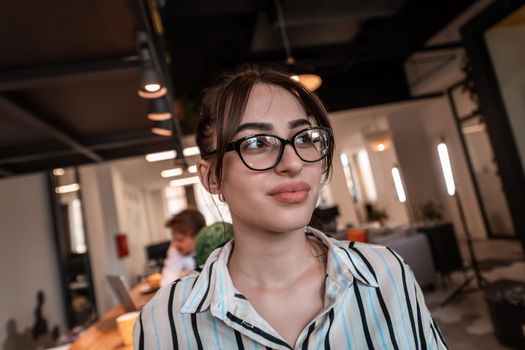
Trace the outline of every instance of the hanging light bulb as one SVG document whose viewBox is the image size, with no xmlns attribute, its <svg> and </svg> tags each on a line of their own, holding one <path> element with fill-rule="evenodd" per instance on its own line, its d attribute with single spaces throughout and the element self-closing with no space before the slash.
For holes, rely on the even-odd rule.
<svg viewBox="0 0 525 350">
<path fill-rule="evenodd" d="M 172 115 L 170 111 L 169 106 L 167 100 L 163 97 L 155 99 L 150 99 L 149 104 L 149 108 L 148 119 L 155 121 L 162 121 L 171 119 Z"/>
<path fill-rule="evenodd" d="M 156 121 L 151 129 L 151 131 L 155 134 L 160 136 L 164 136 L 168 137 L 173 135 L 173 125 L 171 120 L 165 120 L 163 121 Z"/>
<path fill-rule="evenodd" d="M 292 54 L 288 34 L 286 30 L 285 21 L 281 3 L 280 0 L 275 0 L 275 5 L 276 7 L 283 44 L 287 58 L 285 60 L 285 64 L 289 66 L 293 66 L 297 63 Z M 301 83 L 303 85 L 309 90 L 313 92 L 321 86 L 322 80 L 320 76 L 316 74 L 294 74 L 290 75 L 291 79 Z"/>
<path fill-rule="evenodd" d="M 391 134 L 390 130 L 378 130 L 364 135 L 369 144 L 372 151 L 377 152 L 381 152 L 386 150 L 390 148 L 392 143 Z"/>
<path fill-rule="evenodd" d="M 299 82 L 312 92 L 316 90 L 320 87 L 322 83 L 322 79 L 319 75 L 315 74 L 302 74 L 296 75 L 294 74 L 290 76 L 291 79 Z"/>
<path fill-rule="evenodd" d="M 143 62 L 141 70 L 140 80 L 138 92 L 138 96 L 148 99 L 152 99 L 161 97 L 165 95 L 167 91 L 166 87 L 163 86 L 160 78 L 153 66 L 151 61 L 151 57 L 148 48 L 141 48 L 141 57 Z"/>
</svg>

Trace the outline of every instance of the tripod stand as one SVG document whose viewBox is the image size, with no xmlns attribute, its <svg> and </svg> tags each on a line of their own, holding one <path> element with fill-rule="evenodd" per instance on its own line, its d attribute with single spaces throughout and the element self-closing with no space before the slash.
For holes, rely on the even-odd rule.
<svg viewBox="0 0 525 350">
<path fill-rule="evenodd" d="M 460 216 L 461 223 L 466 236 L 470 259 L 471 266 L 473 271 L 473 275 L 467 277 L 465 281 L 450 294 L 440 305 L 442 307 L 448 304 L 460 295 L 481 290 L 488 284 L 486 280 L 482 275 L 477 258 L 474 251 L 472 238 L 466 223 L 466 219 L 460 197 L 457 191 L 453 194 L 454 195 Z M 477 282 L 473 289 L 466 289 L 473 281 Z"/>
</svg>

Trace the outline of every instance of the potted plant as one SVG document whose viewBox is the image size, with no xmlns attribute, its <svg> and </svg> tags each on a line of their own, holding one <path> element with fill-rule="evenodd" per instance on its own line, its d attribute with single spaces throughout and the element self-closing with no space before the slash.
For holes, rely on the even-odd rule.
<svg viewBox="0 0 525 350">
<path fill-rule="evenodd" d="M 385 222 L 388 218 L 388 214 L 387 214 L 386 210 L 377 208 L 373 205 L 370 204 L 368 208 L 367 209 L 367 217 L 369 222 L 373 222 L 375 221 L 379 222 L 381 226 L 384 226 Z"/>
<path fill-rule="evenodd" d="M 442 214 L 442 209 L 443 209 L 441 205 L 437 204 L 436 204 L 431 200 L 427 202 L 420 206 L 420 219 L 424 222 L 429 223 L 433 223 L 441 221 L 443 217 Z"/>
</svg>

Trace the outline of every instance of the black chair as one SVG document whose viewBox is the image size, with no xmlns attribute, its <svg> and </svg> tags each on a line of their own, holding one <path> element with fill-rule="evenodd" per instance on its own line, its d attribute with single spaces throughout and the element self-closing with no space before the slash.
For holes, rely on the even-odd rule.
<svg viewBox="0 0 525 350">
<path fill-rule="evenodd" d="M 336 220 L 339 215 L 339 211 L 337 206 L 334 206 L 326 208 L 315 208 L 309 225 L 320 230 L 327 234 L 335 234 L 337 227 Z"/>
<path fill-rule="evenodd" d="M 456 270 L 464 269 L 463 260 L 461 256 L 459 245 L 455 233 L 453 225 L 449 223 L 440 224 L 431 226 L 421 226 L 417 228 L 417 231 L 425 234 L 429 242 L 433 257 L 436 270 L 441 273 L 447 275 Z"/>
<path fill-rule="evenodd" d="M 163 263 L 167 255 L 167 252 L 172 241 L 168 240 L 162 242 L 153 244 L 146 246 L 146 253 L 148 262 L 153 261 L 155 265 L 159 268 L 159 270 L 163 268 Z"/>
</svg>

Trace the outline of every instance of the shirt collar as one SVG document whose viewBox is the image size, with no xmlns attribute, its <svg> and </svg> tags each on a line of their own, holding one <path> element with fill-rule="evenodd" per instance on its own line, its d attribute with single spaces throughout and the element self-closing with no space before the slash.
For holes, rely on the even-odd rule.
<svg viewBox="0 0 525 350">
<path fill-rule="evenodd" d="M 233 240 L 230 240 L 223 246 L 214 250 L 207 259 L 188 296 L 180 311 L 184 313 L 193 313 L 207 311 L 211 306 L 215 313 L 224 316 L 231 301 L 239 296 L 239 292 L 235 290 L 227 266 L 233 247 Z M 350 288 L 355 278 L 361 283 L 370 287 L 378 287 L 375 277 L 367 269 L 358 255 L 353 250 L 339 246 L 339 242 L 327 237 L 324 233 L 308 226 L 305 233 L 312 238 L 317 239 L 325 246 L 327 253 L 327 259 L 326 274 L 342 288 Z"/>
</svg>

